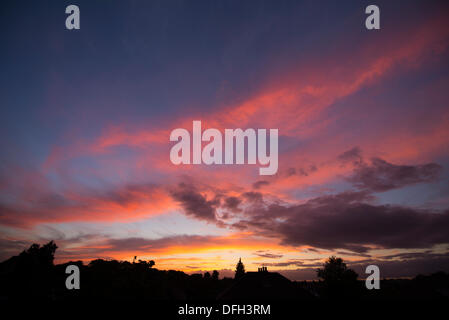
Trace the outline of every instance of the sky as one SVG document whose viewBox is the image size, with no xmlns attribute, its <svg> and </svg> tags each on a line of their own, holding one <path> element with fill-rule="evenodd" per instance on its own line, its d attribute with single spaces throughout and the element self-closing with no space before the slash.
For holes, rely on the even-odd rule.
<svg viewBox="0 0 449 320">
<path fill-rule="evenodd" d="M 264 265 L 294 280 L 315 279 L 316 270 L 330 255 L 340 256 L 363 277 L 367 264 L 378 264 L 382 277 L 406 277 L 449 269 L 449 6 L 443 1 L 375 1 L 380 9 L 380 30 L 365 29 L 365 7 L 373 3 L 366 1 L 89 1 L 3 1 L 0 6 L 0 35 L 2 39 L 0 85 L 0 261 L 17 254 L 33 243 L 57 243 L 56 261 L 107 259 L 153 259 L 158 269 L 175 269 L 191 273 L 217 269 L 223 275 L 231 275 L 240 257 L 249 271 Z M 180 127 L 191 132 L 193 120 L 200 120 L 204 128 L 228 129 L 275 128 L 279 130 L 279 166 L 276 175 L 259 175 L 258 165 L 174 165 L 170 160 L 170 131 Z M 65 7 L 73 3 L 80 7 L 80 30 L 65 29 Z"/>
</svg>

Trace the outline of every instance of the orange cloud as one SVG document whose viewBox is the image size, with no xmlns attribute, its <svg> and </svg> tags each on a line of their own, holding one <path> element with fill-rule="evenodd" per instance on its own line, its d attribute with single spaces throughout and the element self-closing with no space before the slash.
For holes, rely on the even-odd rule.
<svg viewBox="0 0 449 320">
<path fill-rule="evenodd" d="M 194 114 L 190 117 L 178 116 L 157 124 L 151 124 L 151 128 L 131 130 L 124 125 L 107 128 L 100 136 L 90 141 L 76 141 L 65 146 L 54 147 L 42 167 L 45 175 L 55 174 L 64 179 L 68 190 L 75 185 L 77 190 L 83 187 L 68 174 L 71 159 L 87 157 L 100 164 L 98 169 L 71 171 L 100 180 L 111 175 L 118 176 L 121 181 L 152 179 L 152 175 L 158 175 L 157 181 L 167 185 L 178 183 L 178 176 L 187 175 L 229 192 L 250 186 L 258 177 L 253 166 L 173 166 L 168 157 L 170 130 L 179 127 L 190 128 L 193 119 L 201 119 L 205 127 L 228 128 L 253 126 L 269 128 L 278 127 L 283 137 L 314 140 L 314 145 L 283 151 L 280 156 L 280 171 L 305 163 L 315 165 L 319 169 L 306 175 L 281 175 L 267 179 L 271 182 L 269 190 L 261 189 L 262 193 L 286 200 L 292 200 L 287 191 L 325 184 L 347 174 L 352 168 L 339 166 L 334 160 L 337 155 L 349 147 L 345 133 L 335 135 L 330 138 L 324 134 L 333 120 L 327 112 L 335 102 L 356 92 L 403 68 L 416 68 L 430 55 L 445 52 L 449 33 L 448 23 L 446 17 L 437 17 L 406 30 L 391 32 L 366 43 L 354 50 L 353 59 L 321 61 L 311 59 L 306 66 L 299 66 L 274 82 L 267 78 L 267 85 L 257 94 L 238 104 L 227 106 L 204 115 Z M 151 195 L 128 190 L 124 196 L 127 200 L 120 202 L 110 200 L 102 196 L 84 195 L 94 190 L 62 192 L 62 196 L 69 205 L 31 210 L 25 207 L 4 210 L 12 215 L 24 215 L 29 223 L 47 221 L 101 221 L 138 219 L 152 214 L 180 208 L 164 190 L 152 190 Z M 387 128 L 375 138 L 366 136 L 354 137 L 352 142 L 391 161 L 444 152 L 448 142 L 448 117 L 444 114 L 439 122 L 426 132 L 417 133 L 407 127 Z M 115 158 L 114 147 L 125 146 L 138 150 L 130 159 L 122 160 Z M 41 201 L 35 194 L 42 195 L 33 189 L 27 194 L 22 193 L 21 198 L 29 203 Z M 383 50 L 377 50 L 381 42 Z"/>
</svg>

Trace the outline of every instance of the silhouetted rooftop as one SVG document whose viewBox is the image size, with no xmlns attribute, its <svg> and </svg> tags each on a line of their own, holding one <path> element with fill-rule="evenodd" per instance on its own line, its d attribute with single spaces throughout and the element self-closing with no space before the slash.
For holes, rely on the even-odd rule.
<svg viewBox="0 0 449 320">
<path fill-rule="evenodd" d="M 295 287 L 291 281 L 277 272 L 272 272 L 264 271 L 262 272 L 248 272 L 240 279 L 230 287 L 221 293 L 218 297 L 219 300 L 244 299 L 258 300 L 265 299 L 269 300 L 278 299 L 312 299 L 312 296 L 304 290 Z"/>
</svg>

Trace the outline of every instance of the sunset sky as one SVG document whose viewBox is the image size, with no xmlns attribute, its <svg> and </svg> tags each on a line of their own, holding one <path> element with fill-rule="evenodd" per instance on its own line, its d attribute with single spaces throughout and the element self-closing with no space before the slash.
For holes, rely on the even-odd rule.
<svg viewBox="0 0 449 320">
<path fill-rule="evenodd" d="M 382 277 L 403 277 L 449 269 L 449 6 L 443 1 L 375 1 L 381 12 L 381 30 L 365 29 L 365 8 L 373 1 L 269 1 L 86 1 L 5 1 L 0 6 L 0 52 L 0 261 L 19 253 L 33 243 L 57 242 L 56 261 L 104 259 L 153 259 L 159 269 L 178 269 L 189 273 L 215 269 L 228 276 L 240 257 L 249 271 L 263 265 L 294 280 L 316 278 L 316 270 L 330 255 L 340 256 L 362 275 L 367 264 L 379 264 Z M 259 176 L 259 165 L 175 165 L 170 162 L 170 132 L 178 127 L 192 131 L 192 120 L 202 120 L 203 128 L 277 128 L 279 132 L 279 171 L 273 176 Z M 81 30 L 65 29 L 65 6 L 77 3 L 81 13 Z"/>
</svg>

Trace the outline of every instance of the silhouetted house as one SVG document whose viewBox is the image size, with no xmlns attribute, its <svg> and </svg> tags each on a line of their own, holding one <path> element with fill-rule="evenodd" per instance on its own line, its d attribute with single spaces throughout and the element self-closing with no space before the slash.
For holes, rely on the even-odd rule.
<svg viewBox="0 0 449 320">
<path fill-rule="evenodd" d="M 267 267 L 261 267 L 258 272 L 246 272 L 244 276 L 238 280 L 232 285 L 221 293 L 216 299 L 220 300 L 282 300 L 291 299 L 295 300 L 300 299 L 313 299 L 313 296 L 303 289 L 297 287 L 287 278 L 276 272 L 268 272 Z"/>
</svg>

